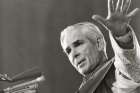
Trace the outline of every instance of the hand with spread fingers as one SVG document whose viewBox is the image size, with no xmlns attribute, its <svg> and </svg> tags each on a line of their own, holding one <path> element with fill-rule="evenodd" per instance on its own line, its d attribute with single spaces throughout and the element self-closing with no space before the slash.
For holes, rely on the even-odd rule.
<svg viewBox="0 0 140 93">
<path fill-rule="evenodd" d="M 107 30 L 111 31 L 114 36 L 121 36 L 125 34 L 126 34 L 127 25 L 128 25 L 133 16 L 137 15 L 136 14 L 139 10 L 139 8 L 136 8 L 129 13 L 127 13 L 131 3 L 131 0 L 118 0 L 116 6 L 114 5 L 114 1 L 116 0 L 108 0 L 108 14 L 107 18 L 104 18 L 98 15 L 94 15 L 93 14 L 92 19 L 96 21 L 106 28 Z"/>
</svg>

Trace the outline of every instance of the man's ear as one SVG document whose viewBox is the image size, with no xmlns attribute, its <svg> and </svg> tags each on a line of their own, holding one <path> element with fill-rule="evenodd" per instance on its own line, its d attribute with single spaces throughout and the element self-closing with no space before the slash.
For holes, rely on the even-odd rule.
<svg viewBox="0 0 140 93">
<path fill-rule="evenodd" d="M 104 46 L 103 38 L 99 37 L 97 39 L 97 47 L 99 51 L 103 50 Z"/>
</svg>

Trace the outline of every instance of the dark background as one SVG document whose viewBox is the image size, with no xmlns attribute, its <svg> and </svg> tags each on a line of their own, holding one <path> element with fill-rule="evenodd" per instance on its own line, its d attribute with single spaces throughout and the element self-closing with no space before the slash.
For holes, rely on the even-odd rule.
<svg viewBox="0 0 140 93">
<path fill-rule="evenodd" d="M 11 77 L 17 74 L 27 70 L 34 67 L 39 67 L 44 73 L 46 80 L 40 87 L 40 93 L 73 93 L 77 89 L 79 85 L 81 80 L 81 76 L 77 73 L 69 63 L 67 58 L 62 51 L 59 41 L 60 32 L 67 26 L 78 22 L 85 21 L 91 21 L 91 16 L 94 14 L 99 14 L 105 17 L 107 14 L 107 0 L 0 0 L 0 73 L 6 73 Z M 138 37 L 140 32 L 138 32 L 140 28 L 139 23 L 140 25 L 140 13 L 132 20 L 132 25 L 136 31 Z M 138 0 L 132 0 L 131 8 L 139 7 L 140 1 Z M 8 87 L 8 84 L 0 83 L 0 89 Z M 112 56 L 110 49 L 110 45 L 108 48 L 109 55 Z"/>
</svg>

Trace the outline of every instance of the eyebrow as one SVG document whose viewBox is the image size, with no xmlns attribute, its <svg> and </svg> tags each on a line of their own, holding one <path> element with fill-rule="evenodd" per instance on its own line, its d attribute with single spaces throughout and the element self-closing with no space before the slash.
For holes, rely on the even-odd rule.
<svg viewBox="0 0 140 93">
<path fill-rule="evenodd" d="M 83 43 L 84 40 L 78 40 L 80 39 L 76 40 L 72 43 L 72 46 L 76 47 L 77 46 Z M 65 48 L 64 51 L 64 52 L 69 54 L 69 53 L 71 50 L 69 46 Z"/>
<path fill-rule="evenodd" d="M 78 44 L 83 42 L 83 40 L 77 40 L 73 42 L 73 45 L 76 46 Z"/>
</svg>

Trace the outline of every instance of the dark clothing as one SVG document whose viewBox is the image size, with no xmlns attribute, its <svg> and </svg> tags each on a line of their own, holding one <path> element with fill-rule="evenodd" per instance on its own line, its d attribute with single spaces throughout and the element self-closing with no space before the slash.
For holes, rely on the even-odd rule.
<svg viewBox="0 0 140 93">
<path fill-rule="evenodd" d="M 105 63 L 105 64 L 100 67 L 100 69 L 97 69 L 96 72 L 92 73 L 88 78 L 86 76 L 86 79 L 83 79 L 83 83 L 82 83 L 80 88 L 79 89 L 77 93 L 113 93 L 111 89 L 112 88 L 112 84 L 115 80 L 115 68 L 113 62 L 114 62 L 114 58 L 111 59 L 111 60 Z"/>
</svg>

